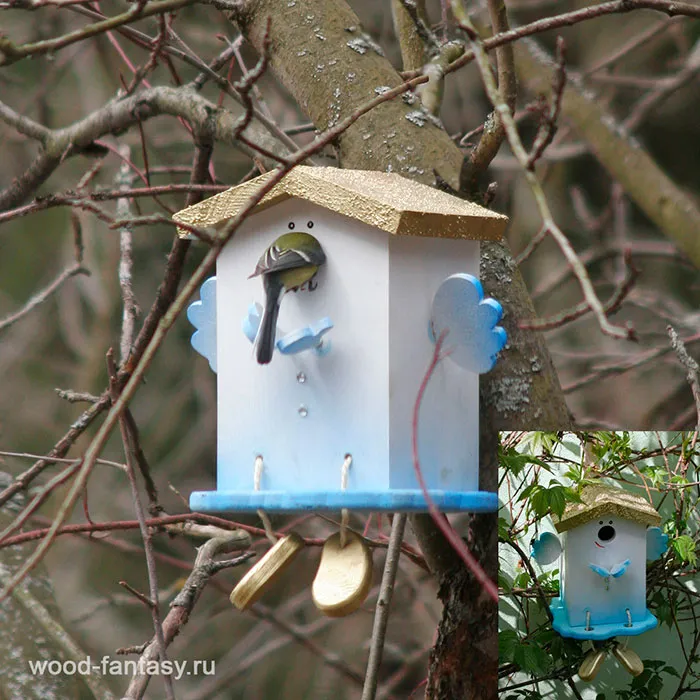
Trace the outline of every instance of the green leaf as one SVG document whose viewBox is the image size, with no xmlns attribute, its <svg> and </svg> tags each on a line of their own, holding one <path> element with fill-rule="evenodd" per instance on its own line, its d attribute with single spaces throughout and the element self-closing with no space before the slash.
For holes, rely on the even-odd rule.
<svg viewBox="0 0 700 700">
<path fill-rule="evenodd" d="M 673 540 L 672 544 L 674 552 L 680 561 L 694 565 L 697 561 L 697 556 L 695 552 L 696 545 L 693 539 L 687 535 L 681 535 Z"/>
<path fill-rule="evenodd" d="M 511 593 L 513 586 L 513 581 L 503 572 L 499 571 L 498 576 L 498 586 L 506 593 Z"/>
<path fill-rule="evenodd" d="M 672 608 L 666 597 L 660 593 L 658 593 L 653 597 L 652 602 L 654 605 L 654 612 L 661 622 L 668 625 L 670 629 L 673 625 L 673 619 Z"/>
<path fill-rule="evenodd" d="M 527 589 L 531 582 L 531 578 L 528 571 L 524 570 L 519 574 L 515 577 L 513 584 L 513 588 Z"/>
<path fill-rule="evenodd" d="M 499 632 L 498 638 L 499 658 L 499 663 L 513 663 L 514 661 L 516 648 L 520 645 L 520 639 L 518 634 L 513 630 L 506 630 Z"/>
<path fill-rule="evenodd" d="M 531 674 L 543 674 L 547 672 L 551 666 L 552 662 L 551 658 L 543 648 L 534 644 L 525 642 L 518 645 L 514 651 L 514 660 L 522 670 Z"/>
<path fill-rule="evenodd" d="M 663 679 L 658 675 L 654 675 L 650 680 L 648 685 L 648 689 L 653 695 L 653 697 L 658 698 L 661 690 L 663 689 Z"/>
<path fill-rule="evenodd" d="M 512 447 L 500 452 L 499 457 L 500 465 L 514 476 L 518 477 L 529 464 L 536 464 L 551 472 L 551 466 L 542 460 L 534 456 L 520 453 Z"/>
<path fill-rule="evenodd" d="M 566 506 L 566 502 L 565 487 L 561 486 L 556 486 L 549 489 L 550 497 L 550 510 L 556 515 L 560 517 L 563 513 Z"/>
</svg>

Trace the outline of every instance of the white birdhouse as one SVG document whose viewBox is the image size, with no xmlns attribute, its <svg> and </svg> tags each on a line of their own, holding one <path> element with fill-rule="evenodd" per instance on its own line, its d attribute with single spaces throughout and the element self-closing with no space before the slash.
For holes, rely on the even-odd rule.
<svg viewBox="0 0 700 700">
<path fill-rule="evenodd" d="M 659 558 L 666 549 L 668 537 L 660 532 L 660 514 L 643 498 L 609 486 L 596 485 L 583 488 L 581 495 L 582 502 L 569 504 L 560 519 L 554 523 L 557 532 L 566 534 L 562 545 L 552 533 L 544 533 L 533 545 L 533 557 L 541 564 L 551 563 L 563 552 L 560 580 L 560 597 L 552 600 L 553 628 L 563 636 L 579 639 L 603 640 L 618 636 L 634 636 L 656 627 L 658 621 L 646 607 L 646 561 Z"/>
<path fill-rule="evenodd" d="M 483 296 L 479 278 L 479 241 L 500 239 L 507 223 L 506 217 L 396 174 L 299 166 L 265 196 L 227 244 L 218 259 L 216 277 L 207 281 L 187 314 L 197 330 L 191 342 L 217 373 L 218 414 L 217 491 L 192 493 L 190 506 L 197 511 L 287 511 L 337 509 L 407 511 L 428 509 L 415 474 L 412 453 L 413 413 L 418 391 L 434 352 L 435 338 L 447 331 L 443 348 L 451 354 L 438 364 L 421 403 L 418 425 L 420 467 L 432 499 L 442 511 L 484 511 L 497 509 L 497 494 L 479 491 L 478 452 L 478 374 L 489 370 L 505 341 L 500 304 Z M 253 351 L 265 301 L 262 276 L 250 277 L 264 252 L 281 236 L 292 231 L 312 234 L 326 256 L 313 279 L 281 297 L 273 354 L 269 364 L 259 364 Z M 245 206 L 251 194 L 272 176 L 270 172 L 177 213 L 176 221 L 198 226 L 221 227 Z"/>
</svg>

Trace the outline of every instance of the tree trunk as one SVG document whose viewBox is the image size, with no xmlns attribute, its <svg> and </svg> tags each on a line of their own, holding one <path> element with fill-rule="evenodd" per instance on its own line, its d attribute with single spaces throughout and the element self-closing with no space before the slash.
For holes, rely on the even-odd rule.
<svg viewBox="0 0 700 700">
<path fill-rule="evenodd" d="M 336 0 L 302 0 L 280 3 L 275 0 L 254 0 L 244 4 L 232 19 L 260 53 L 269 17 L 270 66 L 319 130 L 332 126 L 387 87 L 399 86 L 402 79 L 361 27 L 358 18 L 346 3 Z M 494 370 L 481 381 L 482 424 L 482 486 L 495 490 L 497 481 L 496 437 L 498 429 L 561 428 L 571 423 L 557 375 L 541 334 L 518 328 L 518 321 L 536 316 L 521 276 L 505 244 L 484 244 L 482 250 L 482 279 L 486 291 L 502 303 L 509 342 Z M 412 517 L 412 524 L 430 567 L 438 579 L 444 608 L 436 646 L 432 654 L 427 692 L 428 698 L 492 699 L 496 696 L 497 634 L 497 607 L 465 569 L 428 515 Z M 435 173 L 457 190 L 463 155 L 444 130 L 426 116 L 416 101 L 397 99 L 383 104 L 358 120 L 337 140 L 336 149 L 341 167 L 395 172 L 435 186 Z M 468 543 L 489 575 L 496 580 L 498 562 L 496 516 L 492 514 L 472 517 Z"/>
<path fill-rule="evenodd" d="M 78 697 L 78 685 L 74 677 L 60 674 L 54 675 L 48 672 L 34 675 L 30 672 L 29 661 L 49 662 L 54 661 L 62 662 L 65 658 L 63 652 L 49 637 L 48 633 L 16 598 L 12 595 L 0 604 L 0 700 L 22 698 L 29 700 L 65 700 Z M 21 586 L 55 617 L 58 613 L 53 596 L 51 584 L 43 567 L 36 567 Z M 25 562 L 31 548 L 30 544 L 0 549 L 0 580 L 10 578 Z M 16 518 L 23 498 L 18 495 L 6 503 L 0 510 L 0 531 Z M 7 487 L 13 479 L 7 474 L 0 471 L 0 491 Z"/>
</svg>

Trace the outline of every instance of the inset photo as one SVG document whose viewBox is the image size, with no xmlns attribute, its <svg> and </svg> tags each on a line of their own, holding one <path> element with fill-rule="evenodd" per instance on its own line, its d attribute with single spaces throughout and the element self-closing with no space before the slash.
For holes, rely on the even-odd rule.
<svg viewBox="0 0 700 700">
<path fill-rule="evenodd" d="M 700 449 L 697 432 L 617 432 L 502 432 L 500 438 L 499 503 L 499 697 L 503 700 L 575 699 L 584 700 L 674 700 L 700 693 L 700 678 L 697 673 L 700 650 L 700 575 L 697 556 L 700 549 Z"/>
</svg>

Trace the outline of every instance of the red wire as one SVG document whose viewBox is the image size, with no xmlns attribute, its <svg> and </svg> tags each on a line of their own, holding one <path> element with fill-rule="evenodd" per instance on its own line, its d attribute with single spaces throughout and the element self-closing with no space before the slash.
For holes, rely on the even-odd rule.
<svg viewBox="0 0 700 700">
<path fill-rule="evenodd" d="M 412 446 L 413 464 L 417 479 L 428 506 L 429 511 L 434 521 L 473 575 L 481 584 L 494 601 L 498 602 L 498 590 L 496 585 L 488 576 L 466 545 L 439 510 L 430 496 L 420 466 L 418 452 L 418 426 L 419 412 L 425 391 L 437 365 L 446 355 L 441 356 L 442 345 L 449 330 L 444 329 L 436 342 L 432 359 L 420 386 L 414 406 L 412 422 Z"/>
</svg>

